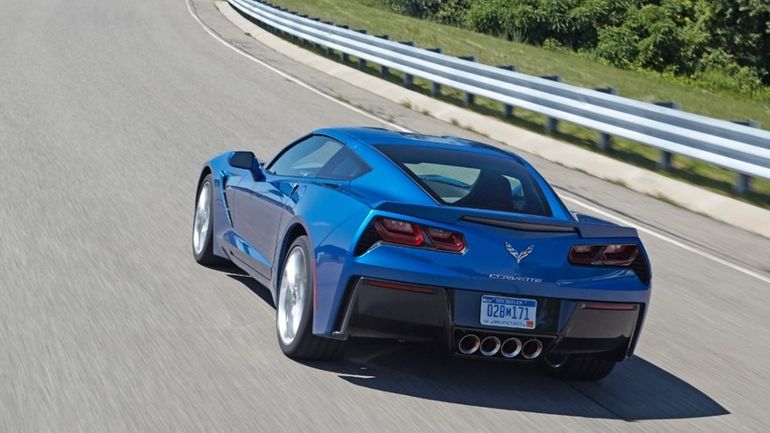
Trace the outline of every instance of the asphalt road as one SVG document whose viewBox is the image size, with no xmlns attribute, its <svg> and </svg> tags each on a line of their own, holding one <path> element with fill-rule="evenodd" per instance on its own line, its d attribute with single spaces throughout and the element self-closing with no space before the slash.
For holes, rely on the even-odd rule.
<svg viewBox="0 0 770 433">
<path fill-rule="evenodd" d="M 189 240 L 196 175 L 203 160 L 230 147 L 252 149 L 266 159 L 290 139 L 319 126 L 377 123 L 234 52 L 208 34 L 189 12 L 185 0 L 80 1 L 40 0 L 34 3 L 0 0 L 0 353 L 0 432 L 63 432 L 396 431 L 401 432 L 498 431 L 770 431 L 770 321 L 770 241 L 537 158 L 531 160 L 554 184 L 596 209 L 628 218 L 650 230 L 642 235 L 653 260 L 655 293 L 637 356 L 599 384 L 562 383 L 543 376 L 532 368 L 444 359 L 427 346 L 355 343 L 344 360 L 336 363 L 301 364 L 285 358 L 275 344 L 274 311 L 263 288 L 231 270 L 212 270 L 194 264 Z M 413 130 L 470 135 L 315 73 L 246 37 L 217 14 L 210 0 L 195 0 L 201 19 L 226 39 L 273 66 L 322 90 L 352 101 Z"/>
</svg>

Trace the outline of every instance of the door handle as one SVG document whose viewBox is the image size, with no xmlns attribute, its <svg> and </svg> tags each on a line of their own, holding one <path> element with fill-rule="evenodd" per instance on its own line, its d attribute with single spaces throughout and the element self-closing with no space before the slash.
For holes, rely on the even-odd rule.
<svg viewBox="0 0 770 433">
<path fill-rule="evenodd" d="M 299 183 L 291 183 L 292 191 L 291 189 L 291 194 L 294 194 L 296 192 L 300 185 Z"/>
</svg>

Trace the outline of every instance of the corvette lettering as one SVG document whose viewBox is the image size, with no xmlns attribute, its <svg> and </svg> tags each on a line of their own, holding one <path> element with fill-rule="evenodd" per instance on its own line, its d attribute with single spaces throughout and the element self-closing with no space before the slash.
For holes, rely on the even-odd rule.
<svg viewBox="0 0 770 433">
<path fill-rule="evenodd" d="M 522 276 L 515 276 L 499 274 L 489 274 L 489 279 L 496 279 L 512 281 L 531 282 L 535 283 L 539 283 L 543 281 L 542 279 Z"/>
</svg>

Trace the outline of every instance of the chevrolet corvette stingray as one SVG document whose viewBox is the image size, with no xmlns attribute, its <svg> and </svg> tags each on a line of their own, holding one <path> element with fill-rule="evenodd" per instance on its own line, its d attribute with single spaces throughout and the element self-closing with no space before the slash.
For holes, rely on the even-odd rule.
<svg viewBox="0 0 770 433">
<path fill-rule="evenodd" d="M 462 138 L 430 136 L 375 128 L 332 128 L 317 130 L 288 145 L 268 163 L 260 162 L 251 151 L 233 151 L 216 156 L 205 164 L 198 178 L 191 246 L 196 261 L 207 266 L 231 261 L 270 290 L 276 309 L 276 331 L 279 348 L 291 358 L 328 359 L 338 356 L 350 337 L 371 337 L 404 340 L 438 340 L 455 356 L 539 363 L 555 375 L 572 380 L 598 380 L 610 373 L 616 363 L 632 356 L 650 300 L 651 272 L 647 255 L 635 229 L 570 212 L 544 178 L 526 161 L 512 152 Z"/>
</svg>

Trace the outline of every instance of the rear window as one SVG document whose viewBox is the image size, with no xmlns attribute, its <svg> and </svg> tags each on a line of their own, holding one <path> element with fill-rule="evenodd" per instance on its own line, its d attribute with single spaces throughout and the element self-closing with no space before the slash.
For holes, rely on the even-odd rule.
<svg viewBox="0 0 770 433">
<path fill-rule="evenodd" d="M 551 216 L 551 212 L 542 191 L 527 168 L 511 158 L 473 153 L 459 150 L 390 145 L 381 145 L 376 147 L 415 180 L 438 201 L 446 205 L 547 216 Z"/>
</svg>

